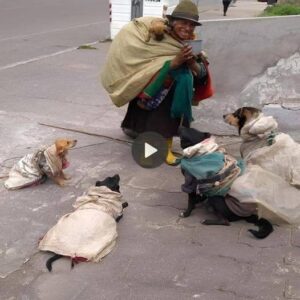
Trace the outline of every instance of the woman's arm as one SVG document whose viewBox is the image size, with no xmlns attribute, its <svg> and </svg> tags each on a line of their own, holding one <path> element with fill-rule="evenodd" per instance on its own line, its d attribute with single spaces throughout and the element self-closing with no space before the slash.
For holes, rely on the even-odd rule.
<svg viewBox="0 0 300 300">
<path fill-rule="evenodd" d="M 171 62 L 170 67 L 171 69 L 175 69 L 179 67 L 183 64 L 184 64 L 185 62 L 192 72 L 194 76 L 201 79 L 207 76 L 207 72 L 205 64 L 203 62 L 204 59 L 201 54 L 199 55 L 197 61 L 196 59 L 192 52 L 192 47 L 188 45 L 184 45 L 181 50 L 175 57 Z"/>
</svg>

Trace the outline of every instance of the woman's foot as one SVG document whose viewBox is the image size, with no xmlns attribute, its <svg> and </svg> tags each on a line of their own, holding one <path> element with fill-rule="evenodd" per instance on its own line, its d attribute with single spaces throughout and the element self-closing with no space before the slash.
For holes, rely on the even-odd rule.
<svg viewBox="0 0 300 300">
<path fill-rule="evenodd" d="M 169 165 L 175 166 L 178 165 L 179 161 L 178 162 L 178 157 L 175 156 L 172 151 L 172 145 L 173 139 L 171 138 L 169 138 L 167 139 L 168 151 L 166 159 L 166 163 Z"/>
<path fill-rule="evenodd" d="M 166 163 L 169 165 L 176 165 L 177 157 L 170 151 L 169 150 L 166 158 Z"/>
</svg>

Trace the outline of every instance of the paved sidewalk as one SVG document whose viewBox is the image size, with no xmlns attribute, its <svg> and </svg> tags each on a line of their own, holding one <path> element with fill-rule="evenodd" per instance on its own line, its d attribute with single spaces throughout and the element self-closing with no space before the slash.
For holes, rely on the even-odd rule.
<svg viewBox="0 0 300 300">
<path fill-rule="evenodd" d="M 257 17 L 267 6 L 267 2 L 260 2 L 253 0 L 237 0 L 235 4 L 229 6 L 227 13 L 227 16 L 223 16 L 223 11 L 222 0 L 220 0 L 219 4 L 212 7 L 210 4 L 209 6 L 205 5 L 201 6 L 201 2 L 199 3 L 200 15 L 200 20 L 221 19 L 245 18 L 253 17 Z"/>
</svg>

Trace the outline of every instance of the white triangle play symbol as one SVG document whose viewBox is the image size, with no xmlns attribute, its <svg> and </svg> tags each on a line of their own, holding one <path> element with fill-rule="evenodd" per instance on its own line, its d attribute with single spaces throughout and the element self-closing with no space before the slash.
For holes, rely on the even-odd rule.
<svg viewBox="0 0 300 300">
<path fill-rule="evenodd" d="M 147 158 L 157 152 L 158 150 L 149 144 L 147 142 L 146 144 L 145 142 L 144 147 L 145 158 Z"/>
</svg>

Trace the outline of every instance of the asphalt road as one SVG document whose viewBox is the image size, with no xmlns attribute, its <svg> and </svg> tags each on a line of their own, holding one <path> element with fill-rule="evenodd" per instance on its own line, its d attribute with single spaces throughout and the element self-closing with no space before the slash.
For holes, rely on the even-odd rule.
<svg viewBox="0 0 300 300">
<path fill-rule="evenodd" d="M 9 0 L 11 1 L 0 0 L 0 71 L 10 68 L 28 61 L 51 55 L 86 43 L 90 43 L 107 38 L 109 34 L 109 12 L 108 1 L 92 0 L 87 0 L 83 1 L 79 0 L 30 0 L 26 1 L 18 0 Z"/>
</svg>

